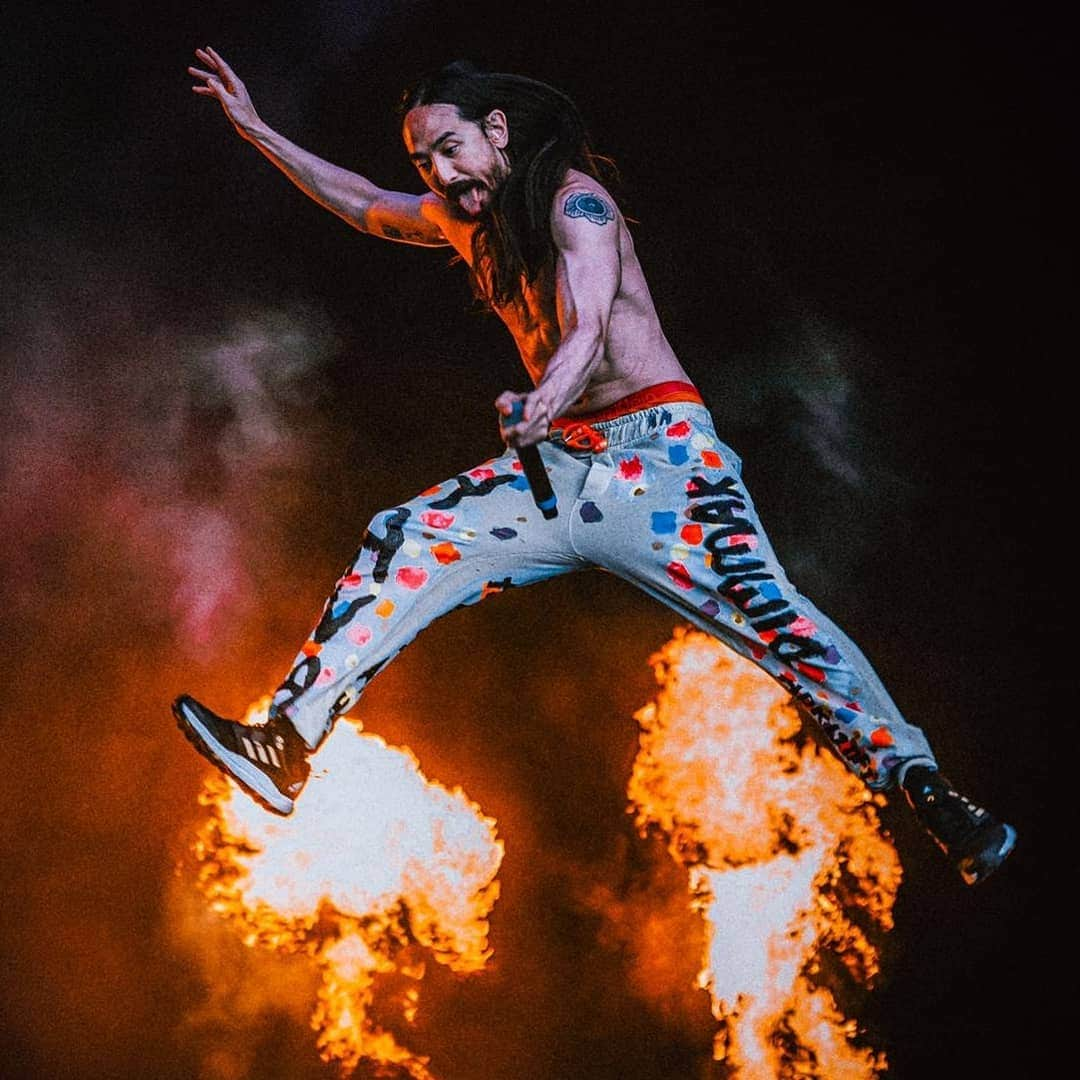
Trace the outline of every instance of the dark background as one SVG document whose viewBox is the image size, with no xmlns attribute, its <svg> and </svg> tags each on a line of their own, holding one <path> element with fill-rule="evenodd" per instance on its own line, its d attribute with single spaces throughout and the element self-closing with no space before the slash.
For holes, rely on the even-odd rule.
<svg viewBox="0 0 1080 1080">
<path fill-rule="evenodd" d="M 236 67 L 266 121 L 310 150 L 388 186 L 418 191 L 392 113 L 401 86 L 424 68 L 462 55 L 559 84 L 579 102 L 598 147 L 622 166 L 620 198 L 670 340 L 711 407 L 794 581 L 857 640 L 959 786 L 1017 825 L 1021 844 L 1003 874 L 967 891 L 903 812 L 885 812 L 906 868 L 880 984 L 859 1014 L 897 1077 L 1036 1076 L 1054 1011 L 1049 980 L 1069 936 L 1045 888 L 1069 853 L 1052 842 L 1049 754 L 1068 769 L 1071 746 L 1056 729 L 1067 687 L 1064 621 L 1070 539 L 1046 520 L 1049 501 L 1068 502 L 1067 367 L 1053 329 L 1065 292 L 1052 267 L 1065 241 L 1056 199 L 1063 44 L 1034 8 L 1002 16 L 925 6 L 624 4 L 323 3 L 300 4 L 5 5 L 3 250 L 5 652 L 1 1044 L 5 1076 L 207 1077 L 206 1043 L 245 1042 L 245 1077 L 324 1076 L 302 1016 L 256 1009 L 235 1023 L 192 1021 L 209 994 L 206 974 L 181 941 L 175 871 L 197 819 L 202 766 L 174 731 L 167 704 L 182 689 L 234 711 L 277 682 L 372 513 L 498 451 L 492 398 L 525 382 L 506 332 L 472 306 L 464 274 L 445 255 L 361 237 L 306 199 L 235 135 L 215 104 L 192 95 L 185 70 L 197 45 L 211 43 Z M 429 775 L 463 786 L 495 818 L 508 845 L 492 938 L 503 964 L 464 989 L 446 979 L 415 1039 L 447 1077 L 673 1078 L 710 1076 L 708 1001 L 675 1015 L 645 1005 L 625 987 L 625 955 L 600 947 L 581 881 L 628 892 L 661 878 L 659 853 L 633 838 L 621 809 L 636 737 L 631 715 L 654 691 L 647 657 L 671 635 L 670 614 L 607 575 L 577 575 L 452 615 L 429 631 L 368 691 L 365 726 L 415 748 Z M 214 349 L 252 342 L 254 382 L 231 382 Z"/>
</svg>

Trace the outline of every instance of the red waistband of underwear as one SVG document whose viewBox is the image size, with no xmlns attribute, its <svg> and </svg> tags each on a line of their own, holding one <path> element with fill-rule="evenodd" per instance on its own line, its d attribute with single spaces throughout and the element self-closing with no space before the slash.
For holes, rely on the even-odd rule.
<svg viewBox="0 0 1080 1080">
<path fill-rule="evenodd" d="M 592 428 L 592 424 L 611 420 L 652 407 L 675 402 L 689 402 L 705 405 L 698 390 L 692 384 L 681 381 L 666 381 L 642 389 L 620 399 L 603 409 L 584 414 L 556 418 L 550 426 L 552 432 L 559 432 L 564 443 L 576 449 L 585 449 L 600 453 L 606 448 L 607 440 L 603 435 Z"/>
<path fill-rule="evenodd" d="M 558 418 L 552 422 L 552 427 L 561 427 L 573 423 L 584 423 L 589 424 L 612 420 L 631 413 L 663 404 L 675 402 L 690 402 L 705 405 L 701 395 L 693 384 L 680 381 L 667 381 L 644 388 L 620 399 L 603 409 L 588 413 Z"/>
</svg>

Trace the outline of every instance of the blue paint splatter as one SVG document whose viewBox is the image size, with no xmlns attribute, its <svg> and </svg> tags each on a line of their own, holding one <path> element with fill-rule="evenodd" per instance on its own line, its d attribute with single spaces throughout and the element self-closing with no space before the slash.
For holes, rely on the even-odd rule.
<svg viewBox="0 0 1080 1080">
<path fill-rule="evenodd" d="M 720 609 L 717 601 L 713 599 L 709 599 L 700 606 L 701 611 L 708 616 L 713 617 L 718 613 Z"/>
<path fill-rule="evenodd" d="M 516 477 L 509 486 L 517 490 L 521 491 L 529 489 L 529 482 L 527 477 L 523 474 Z"/>
<path fill-rule="evenodd" d="M 594 502 L 590 501 L 585 501 L 580 508 L 580 515 L 583 521 L 590 523 L 597 522 L 603 520 L 603 514 Z"/>
<path fill-rule="evenodd" d="M 827 646 L 827 648 L 823 658 L 826 663 L 833 664 L 839 663 L 842 657 L 834 645 Z"/>
<path fill-rule="evenodd" d="M 665 534 L 674 533 L 676 529 L 676 515 L 675 511 L 663 511 L 659 512 L 652 512 L 651 517 L 652 522 L 651 527 L 653 532 L 659 534 Z"/>
<path fill-rule="evenodd" d="M 508 540 L 518 535 L 515 529 L 508 527 L 498 527 L 490 530 L 490 534 L 501 540 Z"/>
<path fill-rule="evenodd" d="M 668 447 L 668 454 L 670 462 L 674 465 L 683 465 L 688 459 L 688 451 L 686 446 L 676 444 Z"/>
<path fill-rule="evenodd" d="M 782 595 L 780 590 L 773 582 L 764 582 L 756 586 L 761 596 L 766 599 L 781 599 Z"/>
</svg>

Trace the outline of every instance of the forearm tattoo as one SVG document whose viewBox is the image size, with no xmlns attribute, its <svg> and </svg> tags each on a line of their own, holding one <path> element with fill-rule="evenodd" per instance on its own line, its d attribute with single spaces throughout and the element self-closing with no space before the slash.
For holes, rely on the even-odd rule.
<svg viewBox="0 0 1080 1080">
<path fill-rule="evenodd" d="M 588 192 L 575 192 L 568 197 L 564 206 L 564 214 L 568 217 L 573 218 L 584 217 L 591 222 L 597 225 L 602 225 L 615 220 L 614 210 L 608 202 L 597 194 Z"/>
<path fill-rule="evenodd" d="M 427 238 L 421 231 L 417 230 L 400 228 L 388 224 L 380 226 L 380 230 L 383 236 L 389 239 L 421 242 L 425 242 Z"/>
</svg>

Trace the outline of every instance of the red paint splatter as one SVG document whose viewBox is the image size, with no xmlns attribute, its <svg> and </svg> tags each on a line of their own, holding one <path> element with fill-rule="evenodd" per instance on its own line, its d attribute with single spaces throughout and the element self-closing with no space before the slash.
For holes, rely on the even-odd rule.
<svg viewBox="0 0 1080 1080">
<path fill-rule="evenodd" d="M 427 510 L 419 514 L 421 522 L 430 527 L 438 529 L 449 528 L 455 520 L 455 515 L 441 511 Z"/>
<path fill-rule="evenodd" d="M 714 451 L 704 450 L 701 453 L 702 462 L 706 467 L 719 469 L 723 467 L 723 461 L 720 455 Z"/>
<path fill-rule="evenodd" d="M 858 712 L 862 711 L 861 707 L 857 702 L 853 701 L 845 702 L 845 707 L 853 710 Z"/>
<path fill-rule="evenodd" d="M 666 430 L 666 435 L 670 437 L 679 438 L 683 437 L 689 434 L 691 427 L 688 421 L 684 420 L 669 426 Z"/>
<path fill-rule="evenodd" d="M 824 682 L 826 676 L 824 671 L 819 668 L 801 661 L 795 661 L 795 667 L 808 677 L 817 682 Z"/>
<path fill-rule="evenodd" d="M 894 745 L 894 741 L 888 729 L 884 727 L 878 727 L 871 733 L 870 740 L 875 747 L 890 747 Z"/>
<path fill-rule="evenodd" d="M 471 478 L 479 480 L 490 479 L 495 477 L 495 471 L 489 468 L 480 467 L 470 470 L 468 474 Z"/>
<path fill-rule="evenodd" d="M 433 555 L 440 564 L 448 564 L 461 559 L 461 553 L 452 542 L 444 542 L 432 546 L 430 550 Z"/>
<path fill-rule="evenodd" d="M 777 630 L 766 630 L 758 632 L 758 637 L 764 642 L 769 643 L 775 639 L 777 635 Z"/>
<path fill-rule="evenodd" d="M 758 645 L 751 645 L 750 647 L 752 655 L 757 660 L 763 660 L 767 654 L 767 649 Z"/>
<path fill-rule="evenodd" d="M 429 576 L 428 571 L 421 567 L 415 566 L 403 566 L 396 571 L 395 580 L 404 587 L 413 590 L 421 588 L 427 581 Z"/>
<path fill-rule="evenodd" d="M 365 645 L 372 639 L 372 631 L 368 626 L 359 625 L 349 629 L 346 635 L 349 641 L 359 646 Z"/>
<path fill-rule="evenodd" d="M 728 537 L 728 542 L 729 546 L 734 546 L 745 543 L 750 551 L 756 549 L 758 542 L 757 537 L 752 534 L 736 534 Z"/>
<path fill-rule="evenodd" d="M 337 584 L 340 588 L 347 589 L 354 589 L 360 586 L 363 581 L 362 575 L 357 573 L 350 573 L 339 580 Z"/>
<path fill-rule="evenodd" d="M 511 465 L 512 470 L 519 472 L 523 471 L 523 466 L 520 460 L 514 460 Z"/>
<path fill-rule="evenodd" d="M 665 569 L 670 579 L 679 587 L 685 590 L 693 589 L 694 584 L 686 567 L 681 562 L 673 561 L 667 565 Z"/>
<path fill-rule="evenodd" d="M 429 496 L 437 493 L 441 490 L 442 484 L 437 484 L 419 493 L 421 497 Z"/>
<path fill-rule="evenodd" d="M 701 524 L 691 524 L 683 527 L 680 532 L 680 536 L 687 544 L 696 545 L 701 542 L 703 535 L 703 530 Z"/>
<path fill-rule="evenodd" d="M 643 466 L 640 458 L 637 454 L 632 457 L 620 460 L 619 467 L 619 475 L 621 479 L 628 480 L 635 480 L 640 479 L 643 474 Z"/>
<path fill-rule="evenodd" d="M 818 628 L 810 619 L 805 616 L 800 616 L 791 624 L 788 629 L 790 633 L 803 637 L 813 637 Z"/>
</svg>

